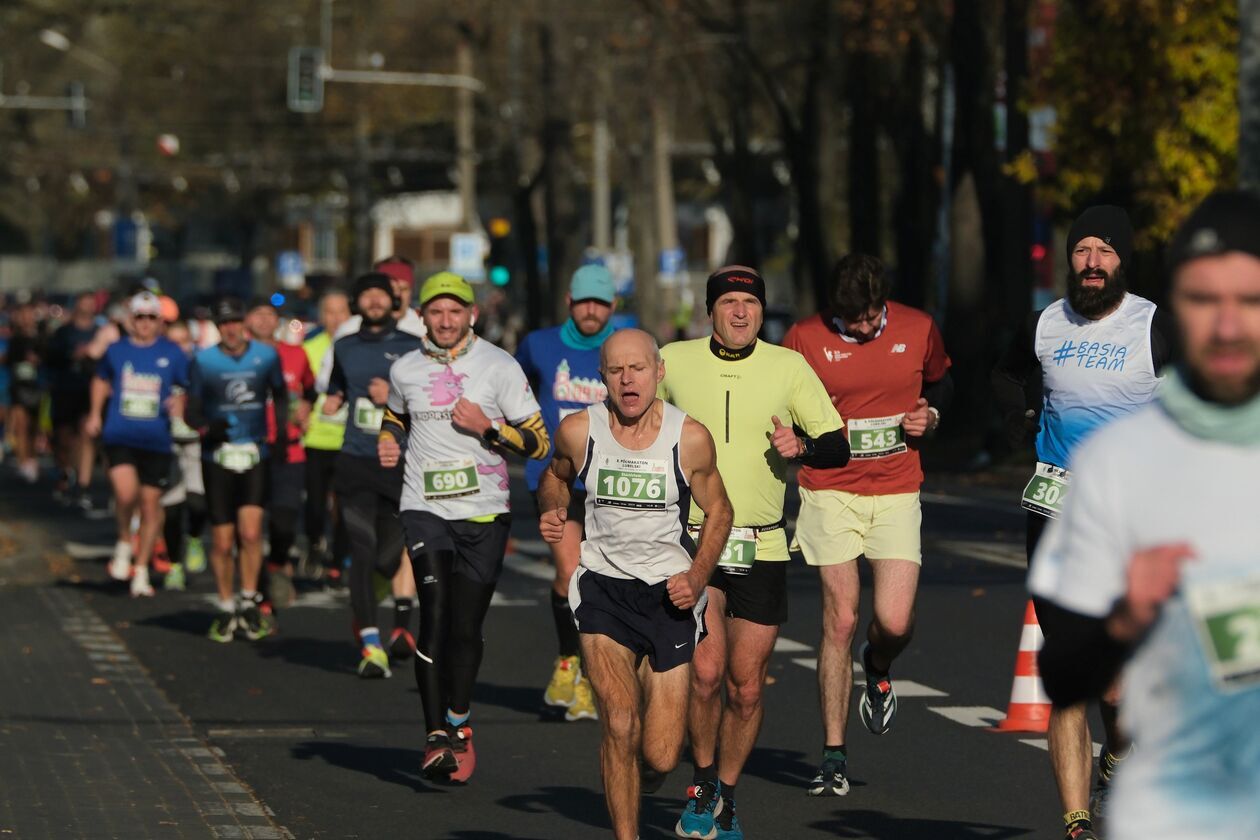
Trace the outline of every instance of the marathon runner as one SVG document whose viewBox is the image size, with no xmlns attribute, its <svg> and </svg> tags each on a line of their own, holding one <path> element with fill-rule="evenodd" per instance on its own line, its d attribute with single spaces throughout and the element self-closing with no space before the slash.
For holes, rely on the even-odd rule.
<svg viewBox="0 0 1260 840">
<path fill-rule="evenodd" d="M 1070 490 L 1070 472 L 1077 448 L 1097 428 L 1148 403 L 1155 395 L 1161 369 L 1172 356 L 1174 334 L 1166 315 L 1150 301 L 1126 291 L 1126 265 L 1131 263 L 1132 229 L 1126 212 L 1118 207 L 1101 205 L 1087 208 L 1071 226 L 1067 243 L 1067 297 L 1032 315 L 1017 334 L 993 374 L 994 397 L 1007 421 L 1014 446 L 1021 446 L 1028 431 L 1039 428 L 1036 440 L 1037 466 L 1022 499 L 1027 513 L 1027 552 L 1031 559 L 1047 522 L 1057 516 Z M 1091 801 L 1090 784 L 1093 761 L 1086 704 L 1052 709 L 1048 733 L 1051 763 L 1064 811 L 1065 836 L 1072 840 L 1093 839 L 1092 813 L 1104 807 L 1110 774 L 1130 748 L 1117 725 L 1114 697 L 1100 703 L 1106 740 L 1099 764 L 1099 785 Z M 1034 598 L 1038 621 L 1046 640 L 1059 633 L 1059 610 Z"/>
<path fill-rule="evenodd" d="M 62 500 L 86 510 L 91 509 L 90 485 L 96 453 L 90 436 L 83 433 L 90 406 L 90 395 L 95 361 L 88 352 L 98 327 L 96 321 L 97 309 L 95 293 L 82 293 L 75 298 L 70 319 L 53 333 L 47 345 L 47 361 L 50 377 L 51 415 L 55 449 L 59 473 L 54 493 Z"/>
<path fill-rule="evenodd" d="M 270 486 L 268 510 L 269 555 L 266 561 L 267 596 L 274 606 L 281 609 L 291 606 L 296 597 L 293 582 L 293 566 L 289 553 L 295 542 L 305 480 L 305 452 L 301 441 L 315 395 L 313 375 L 305 352 L 299 346 L 276 340 L 281 318 L 276 307 L 268 298 L 258 298 L 251 303 L 246 318 L 246 325 L 252 339 L 272 348 L 279 357 L 287 392 L 289 422 L 285 430 L 276 428 L 273 412 L 268 414 L 268 443 L 272 446 L 287 446 L 287 459 L 270 461 Z"/>
<path fill-rule="evenodd" d="M 874 614 L 867 627 L 862 657 L 866 686 L 860 701 L 861 720 L 874 735 L 886 734 L 897 712 L 897 699 L 888 670 L 910 641 L 914 627 L 916 593 L 921 563 L 921 511 L 919 492 L 923 479 L 919 450 L 924 436 L 935 429 L 953 391 L 942 335 L 929 314 L 889 300 L 889 284 L 879 259 L 857 253 L 844 258 L 835 267 L 832 309 L 797 324 L 788 331 L 783 345 L 801 353 L 820 378 L 846 423 L 853 460 L 843 469 L 802 468 L 799 478 L 802 503 L 794 542 L 808 564 L 818 567 L 822 591 L 823 630 L 818 661 L 818 681 L 824 733 L 823 764 L 807 790 L 810 795 L 848 794 L 846 733 L 852 684 L 852 644 L 858 622 L 860 589 L 857 558 L 864 555 L 873 570 Z"/>
<path fill-rule="evenodd" d="M 470 720 L 471 695 L 483 652 L 482 625 L 502 568 L 509 531 L 509 481 L 504 451 L 536 459 L 545 456 L 550 442 L 538 406 L 522 369 L 512 356 L 471 332 L 477 314 L 473 289 L 465 279 L 445 271 L 425 280 L 418 299 L 428 335 L 422 349 L 408 354 L 390 369 L 389 401 L 377 448 L 381 465 L 392 470 L 402 461 L 405 441 L 405 477 L 400 514 L 419 591 L 421 618 L 414 662 L 427 736 L 422 772 L 426 778 L 467 781 L 475 767 Z"/>
<path fill-rule="evenodd" d="M 334 416 L 345 406 L 348 410 L 344 442 L 335 468 L 335 489 L 349 538 L 351 555 L 350 590 L 354 626 L 362 646 L 358 673 L 361 678 L 389 678 L 389 657 L 382 642 L 376 618 L 378 601 L 373 580 L 377 572 L 393 578 L 403 557 L 403 533 L 399 518 L 399 503 L 403 490 L 403 468 L 398 465 L 382 470 L 377 458 L 377 440 L 388 399 L 391 367 L 402 357 L 421 346 L 421 339 L 399 330 L 392 313 L 399 308 L 389 276 L 373 271 L 355 280 L 353 301 L 363 328 L 334 342 L 333 361 L 323 409 L 325 416 Z"/>
<path fill-rule="evenodd" d="M 41 404 L 44 396 L 43 383 L 46 336 L 41 331 L 34 306 L 28 302 L 19 302 L 11 314 L 7 363 L 10 373 L 10 406 L 7 418 L 8 432 L 13 441 L 17 473 L 27 484 L 38 482 L 39 470 L 35 447 Z"/>
<path fill-rule="evenodd" d="M 162 496 L 163 520 L 163 536 L 172 565 L 163 582 L 164 590 L 185 590 L 187 573 L 199 573 L 205 570 L 206 560 L 200 537 L 204 529 L 206 514 L 202 475 L 200 435 L 180 417 L 171 417 L 173 447 L 172 484 Z M 191 360 L 194 347 L 186 322 L 179 320 L 177 308 L 166 328 L 165 336 L 180 348 L 186 359 Z M 169 313 L 163 313 L 164 321 Z"/>
<path fill-rule="evenodd" d="M 91 385 L 90 404 L 84 429 L 92 437 L 101 436 L 116 506 L 117 542 L 108 570 L 112 578 L 122 581 L 129 579 L 132 596 L 153 596 L 149 575 L 150 560 L 163 524 L 161 495 L 170 482 L 172 455 L 171 420 L 184 414 L 182 388 L 189 384 L 188 359 L 178 346 L 161 335 L 160 300 L 150 292 L 142 292 L 130 298 L 129 309 L 133 332 L 110 346 L 96 365 L 96 376 Z M 138 549 L 132 557 L 131 528 L 133 514 L 140 514 Z"/>
<path fill-rule="evenodd" d="M 711 638 L 696 650 L 688 721 L 695 775 L 688 803 L 675 831 L 680 836 L 737 840 L 743 836 L 735 810 L 735 787 L 758 734 L 763 712 L 761 693 L 779 625 L 787 619 L 786 575 L 788 551 L 783 510 L 787 468 L 792 461 L 820 468 L 844 466 L 850 454 L 841 419 L 819 379 L 799 353 L 758 340 L 765 309 L 765 282 L 754 269 L 729 265 L 714 272 L 707 280 L 706 303 L 713 325 L 712 337 L 674 343 L 661 350 L 666 369 L 660 394 L 713 432 L 719 465 L 734 511 L 734 528 L 709 584 L 705 624 Z M 703 512 L 693 506 L 689 520 L 694 530 L 703 523 Z"/>
<path fill-rule="evenodd" d="M 305 491 L 305 529 L 308 540 L 308 571 L 321 568 L 325 582 L 334 588 L 342 583 L 342 562 L 349 550 L 343 522 L 335 505 L 331 503 L 334 466 L 343 443 L 348 407 L 343 404 L 337 414 L 327 415 L 323 410 L 325 397 L 320 393 L 312 409 L 303 441 L 306 460 Z M 322 369 L 326 356 L 331 365 L 331 350 L 334 334 L 350 316 L 349 297 L 339 289 L 324 292 L 319 301 L 319 320 L 322 330 L 302 344 L 315 377 L 327 379 L 331 369 Z M 328 522 L 332 520 L 332 537 L 330 543 Z"/>
<path fill-rule="evenodd" d="M 572 277 L 566 301 L 571 315 L 561 326 L 536 331 L 526 335 L 515 355 L 537 395 L 549 436 L 553 439 L 561 419 L 607 397 L 607 390 L 600 374 L 600 348 L 613 331 L 609 321 L 616 307 L 615 283 L 609 271 L 603 266 L 589 265 L 579 268 Z M 563 539 L 550 544 L 555 571 L 551 595 L 551 608 L 559 649 L 543 699 L 548 706 L 565 708 L 567 721 L 598 717 L 589 682 L 582 676 L 578 633 L 568 601 L 569 582 L 578 565 L 584 517 L 585 489 L 579 481 L 572 494 Z M 532 460 L 526 463 L 526 482 L 537 503 L 540 477 L 550 462 L 551 452 L 543 460 Z"/>
<path fill-rule="evenodd" d="M 283 429 L 288 419 L 288 396 L 279 359 L 274 348 L 248 338 L 244 325 L 245 307 L 239 299 L 229 297 L 216 302 L 214 316 L 221 343 L 198 353 L 191 364 L 187 418 L 190 425 L 203 430 L 202 467 L 212 534 L 211 558 L 219 595 L 219 610 L 207 634 L 212 641 L 229 643 L 238 629 L 249 640 L 258 641 L 275 631 L 274 618 L 262 610 L 263 597 L 258 588 L 262 563 L 262 522 L 268 495 L 268 457 L 283 461 L 287 456 L 287 448 L 267 446 L 267 400 L 273 402 L 276 426 Z M 234 550 L 239 539 L 241 589 L 234 600 Z"/>
<path fill-rule="evenodd" d="M 678 763 L 685 731 L 690 678 L 688 666 L 705 632 L 706 585 L 731 532 L 732 510 L 717 469 L 714 441 L 706 428 L 654 394 L 665 373 L 655 340 L 641 330 L 626 330 L 609 337 L 602 349 L 601 370 L 609 398 L 565 418 L 559 426 L 554 458 L 540 480 L 540 532 L 553 546 L 567 538 L 574 486 L 581 483 L 592 488 L 584 504 L 585 540 L 580 544 L 581 564 L 571 580 L 569 597 L 580 633 L 585 666 L 604 713 L 600 762 L 607 805 L 617 839 L 632 840 L 638 836 L 640 788 L 658 784 Z M 705 517 L 697 545 L 684 526 L 692 498 Z"/>
<path fill-rule="evenodd" d="M 1124 661 L 1123 720 L 1139 746 L 1118 773 L 1107 823 L 1110 840 L 1174 837 L 1187 840 L 1247 840 L 1260 836 L 1260 678 L 1260 520 L 1256 515 L 1255 477 L 1260 470 L 1260 238 L 1260 198 L 1249 192 L 1221 192 L 1207 198 L 1181 226 L 1170 244 L 1171 304 L 1185 362 L 1167 375 L 1154 402 L 1100 431 L 1074 453 L 1071 489 L 1058 521 L 1050 525 L 1035 556 L 1029 585 L 1034 595 L 1057 612 L 1058 632 L 1048 636 L 1039 662 L 1046 689 L 1057 705 L 1070 708 L 1105 691 Z"/>
</svg>

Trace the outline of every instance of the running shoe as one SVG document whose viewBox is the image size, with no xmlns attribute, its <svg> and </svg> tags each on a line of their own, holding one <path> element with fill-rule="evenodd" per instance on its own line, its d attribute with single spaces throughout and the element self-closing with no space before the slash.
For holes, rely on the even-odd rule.
<svg viewBox="0 0 1260 840">
<path fill-rule="evenodd" d="M 325 589 L 333 591 L 343 591 L 346 587 L 346 582 L 343 570 L 336 566 L 328 566 L 324 572 L 324 577 Z"/>
<path fill-rule="evenodd" d="M 163 588 L 168 591 L 182 591 L 186 589 L 186 577 L 184 568 L 182 564 L 174 564 L 166 575 L 163 581 Z"/>
<path fill-rule="evenodd" d="M 1108 807 L 1111 785 L 1114 773 L 1125 757 L 1118 757 L 1105 750 L 1099 758 L 1098 778 L 1091 792 L 1090 811 L 1092 816 L 1098 818 L 1105 817 Z"/>
<path fill-rule="evenodd" d="M 723 798 L 722 805 L 719 812 L 715 813 L 716 835 L 716 840 L 743 840 L 744 836 L 737 815 L 734 801 Z"/>
<path fill-rule="evenodd" d="M 579 657 L 575 656 L 561 657 L 556 658 L 553 669 L 553 673 L 544 696 L 544 702 L 549 706 L 567 708 L 574 704 L 575 694 L 575 684 L 580 677 L 579 664 Z"/>
<path fill-rule="evenodd" d="M 233 612 L 220 611 L 212 621 L 208 634 L 210 640 L 221 643 L 227 643 L 233 640 L 238 621 L 237 616 Z"/>
<path fill-rule="evenodd" d="M 132 598 L 143 597 L 153 597 L 155 592 L 150 582 L 147 567 L 137 566 L 133 573 L 130 584 L 130 593 Z"/>
<path fill-rule="evenodd" d="M 598 714 L 590 681 L 580 675 L 573 687 L 573 699 L 572 703 L 565 712 L 565 719 L 570 722 L 584 719 L 597 720 Z"/>
<path fill-rule="evenodd" d="M 875 676 L 871 674 L 870 653 L 870 645 L 868 641 L 863 645 L 861 652 L 866 678 L 866 685 L 861 697 L 859 708 L 861 719 L 869 731 L 876 735 L 887 734 L 897 711 L 897 698 L 889 675 Z"/>
<path fill-rule="evenodd" d="M 427 737 L 424 757 L 421 769 L 422 776 L 429 780 L 446 780 L 459 769 L 459 764 L 454 752 L 449 734 L 444 733 L 433 733 Z"/>
<path fill-rule="evenodd" d="M 688 800 L 683 813 L 675 827 L 675 835 L 684 838 L 700 838 L 700 840 L 716 840 L 718 829 L 715 818 L 721 812 L 723 804 L 720 794 L 720 782 L 703 781 L 688 788 Z"/>
<path fill-rule="evenodd" d="M 388 678 L 392 675 L 389 666 L 389 659 L 384 649 L 378 645 L 370 644 L 362 646 L 361 655 L 361 660 L 358 666 L 358 675 L 364 679 L 379 679 Z"/>
<path fill-rule="evenodd" d="M 37 483 L 39 476 L 39 469 L 38 464 L 34 459 L 20 463 L 16 469 L 20 477 L 28 484 L 33 484 Z"/>
<path fill-rule="evenodd" d="M 415 654 L 415 639 L 407 629 L 402 627 L 395 627 L 390 636 L 389 649 L 389 656 L 392 661 L 401 662 L 408 660 Z"/>
<path fill-rule="evenodd" d="M 279 609 L 284 609 L 293 605 L 296 600 L 296 592 L 290 575 L 282 568 L 268 569 L 268 588 L 269 600 Z"/>
<path fill-rule="evenodd" d="M 276 632 L 276 625 L 274 617 L 262 608 L 262 602 L 256 596 L 255 600 L 244 605 L 240 613 L 239 627 L 249 641 L 259 641 Z"/>
<path fill-rule="evenodd" d="M 130 579 L 132 571 L 132 550 L 129 542 L 120 541 L 115 544 L 114 552 L 108 567 L 108 573 L 111 578 L 117 581 L 126 581 Z"/>
<path fill-rule="evenodd" d="M 1084 825 L 1073 823 L 1066 828 L 1064 836 L 1065 840 L 1100 840 L 1099 835 L 1095 833 L 1090 825 L 1086 824 Z"/>
<path fill-rule="evenodd" d="M 451 773 L 450 777 L 453 781 L 465 783 L 471 778 L 475 769 L 476 761 L 475 751 L 473 745 L 473 735 L 472 728 L 466 724 L 456 727 L 450 727 L 450 741 L 459 768 Z"/>
<path fill-rule="evenodd" d="M 198 574 L 205 571 L 207 567 L 207 558 L 203 542 L 200 537 L 189 537 L 185 555 L 186 571 L 191 574 Z"/>
<path fill-rule="evenodd" d="M 95 506 L 91 496 L 90 489 L 81 487 L 75 491 L 73 504 L 86 514 L 94 512 Z"/>
<path fill-rule="evenodd" d="M 808 796 L 820 796 L 827 794 L 838 796 L 844 796 L 848 794 L 850 786 L 847 776 L 847 762 L 843 759 L 825 758 L 818 772 L 807 788 Z"/>
</svg>

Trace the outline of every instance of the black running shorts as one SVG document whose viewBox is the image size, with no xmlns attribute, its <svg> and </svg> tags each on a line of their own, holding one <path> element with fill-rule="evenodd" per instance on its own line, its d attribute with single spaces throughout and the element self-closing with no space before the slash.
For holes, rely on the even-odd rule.
<svg viewBox="0 0 1260 840">
<path fill-rule="evenodd" d="M 165 489 L 171 486 L 172 454 L 126 446 L 106 444 L 104 448 L 107 461 L 110 468 L 121 466 L 131 466 L 136 470 L 140 484 L 145 486 Z"/>
<path fill-rule="evenodd" d="M 429 551 L 452 551 L 456 556 L 452 572 L 480 584 L 496 584 L 501 573 L 510 529 L 510 518 L 508 514 L 499 515 L 491 522 L 449 521 L 431 513 L 409 510 L 400 513 L 408 556 L 412 558 Z"/>
<path fill-rule="evenodd" d="M 269 484 L 269 469 L 267 460 L 262 461 L 243 473 L 228 470 L 219 464 L 202 459 L 206 503 L 211 526 L 236 525 L 239 508 L 250 506 L 263 507 L 267 504 Z"/>
<path fill-rule="evenodd" d="M 778 626 L 786 623 L 788 616 L 788 602 L 786 582 L 787 562 L 771 561 L 756 561 L 748 574 L 740 575 L 728 574 L 719 567 L 715 569 L 708 585 L 724 592 L 726 597 L 725 615 L 729 618 L 737 618 L 768 626 Z"/>
<path fill-rule="evenodd" d="M 579 568 L 571 579 L 569 601 L 580 633 L 606 636 L 632 651 L 640 662 L 646 656 L 653 672 L 663 673 L 691 661 L 697 644 L 705 637 L 704 612 L 707 600 L 703 597 L 693 609 L 680 609 L 671 603 L 667 590 L 667 580 L 651 585 L 639 580 L 614 578 Z"/>
</svg>

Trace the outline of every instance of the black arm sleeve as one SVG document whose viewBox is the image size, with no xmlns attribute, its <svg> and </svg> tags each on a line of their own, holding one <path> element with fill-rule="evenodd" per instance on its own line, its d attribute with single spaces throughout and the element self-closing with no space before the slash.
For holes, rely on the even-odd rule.
<svg viewBox="0 0 1260 840">
<path fill-rule="evenodd" d="M 1042 407 L 1042 369 L 1035 351 L 1036 328 L 1042 312 L 1034 312 L 1030 316 L 1016 333 L 1006 351 L 992 372 L 991 384 L 994 400 L 1013 446 L 1022 444 L 1028 428 L 1024 414 L 1031 409 L 1035 417 L 1039 415 Z"/>
<path fill-rule="evenodd" d="M 1114 640 L 1106 631 L 1105 620 L 1082 615 L 1037 598 L 1035 602 L 1039 621 L 1043 627 L 1050 626 L 1053 630 L 1045 635 L 1045 642 L 1038 658 L 1040 674 L 1047 693 L 1056 706 L 1065 707 L 1101 696 L 1116 677 L 1131 652 L 1131 647 Z"/>
<path fill-rule="evenodd" d="M 333 364 L 330 373 L 327 385 L 326 393 L 330 395 L 339 395 L 344 396 L 347 389 L 347 382 L 344 368 L 340 363 L 339 358 L 334 345 Z"/>
<path fill-rule="evenodd" d="M 1162 306 L 1155 310 L 1150 330 L 1151 350 L 1155 373 L 1160 373 L 1163 367 L 1179 361 L 1178 335 L 1173 317 Z"/>
<path fill-rule="evenodd" d="M 922 397 L 928 401 L 928 405 L 936 409 L 943 414 L 947 411 L 953 399 L 955 388 L 952 377 L 948 371 L 936 382 L 925 383 L 922 392 Z"/>
<path fill-rule="evenodd" d="M 799 463 L 815 468 L 838 468 L 843 467 L 849 462 L 851 452 L 845 429 L 840 429 L 825 433 L 817 438 L 809 439 L 812 445 L 812 452 L 800 458 Z"/>
</svg>

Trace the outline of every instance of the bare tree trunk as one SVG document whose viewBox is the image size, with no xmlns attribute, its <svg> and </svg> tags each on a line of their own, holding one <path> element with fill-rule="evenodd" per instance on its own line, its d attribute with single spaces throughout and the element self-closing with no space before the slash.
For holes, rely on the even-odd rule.
<svg viewBox="0 0 1260 840">
<path fill-rule="evenodd" d="M 1253 190 L 1260 190 L 1260 0 L 1239 0 L 1240 46 L 1239 66 L 1240 70 L 1239 87 L 1240 133 L 1238 154 L 1240 182 L 1243 187 Z"/>
<path fill-rule="evenodd" d="M 879 257 L 881 253 L 880 170 L 877 137 L 879 126 L 876 99 L 879 95 L 872 58 L 867 51 L 858 48 L 848 60 L 844 89 L 849 104 L 848 131 L 848 198 L 850 229 L 850 251 Z"/>
<path fill-rule="evenodd" d="M 999 281 L 996 288 L 1001 290 L 1003 323 L 1011 325 L 1018 324 L 1031 307 L 1032 283 L 1031 245 L 1032 241 L 1032 196 L 1030 187 L 1010 175 L 1002 175 L 1001 180 L 1002 217 L 1004 230 L 1001 240 L 1001 265 Z M 1028 0 L 1004 0 L 1007 137 L 1005 155 L 1007 162 L 1014 161 L 1029 150 L 1029 123 L 1024 107 L 1024 89 L 1028 74 Z"/>
<path fill-rule="evenodd" d="M 934 143 L 927 130 L 923 115 L 925 57 L 922 43 L 915 37 L 907 47 L 895 108 L 898 130 L 890 132 L 899 163 L 899 184 L 893 207 L 893 227 L 896 247 L 897 299 L 912 306 L 923 307 L 927 298 L 927 285 L 931 280 L 930 259 L 935 232 L 935 215 L 937 187 L 932 178 Z"/>
</svg>

